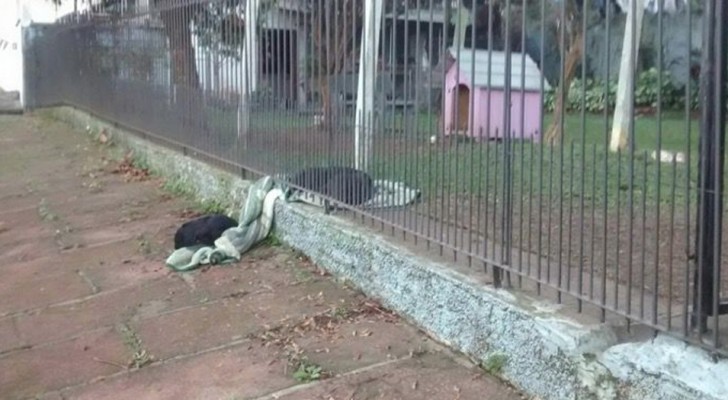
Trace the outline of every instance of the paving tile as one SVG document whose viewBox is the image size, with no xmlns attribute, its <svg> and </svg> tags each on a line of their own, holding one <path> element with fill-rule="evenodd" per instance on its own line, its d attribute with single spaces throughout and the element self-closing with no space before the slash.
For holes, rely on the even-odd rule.
<svg viewBox="0 0 728 400">
<path fill-rule="evenodd" d="M 0 315 L 37 308 L 87 296 L 93 293 L 92 289 L 82 276 L 74 271 L 65 271 L 65 272 L 46 277 L 42 277 L 31 281 L 19 282 L 12 287 L 6 288 L 0 293 Z"/>
<path fill-rule="evenodd" d="M 110 375 L 122 369 L 112 364 L 126 365 L 130 358 L 130 354 L 122 342 L 118 333 L 110 329 L 92 333 L 72 340 L 0 356 L 0 391 L 6 399 L 26 398 L 62 388 L 87 382 L 97 377 Z"/>
<path fill-rule="evenodd" d="M 395 323 L 373 320 L 361 320 L 357 321 L 346 322 L 337 327 L 333 333 L 325 334 L 314 331 L 295 339 L 297 346 L 306 353 L 307 357 L 313 362 L 331 372 L 339 374 L 349 372 L 368 365 L 376 364 L 403 357 L 428 351 L 435 346 L 432 342 L 411 326 L 400 322 Z"/>
<path fill-rule="evenodd" d="M 270 350 L 244 344 L 233 348 L 216 351 L 158 366 L 145 367 L 138 371 L 88 387 L 78 389 L 64 393 L 66 398 L 80 400 L 140 400 L 213 399 L 217 400 L 236 399 L 252 399 L 271 392 L 297 384 L 291 377 L 284 374 L 285 366 L 283 362 L 276 359 Z"/>
<path fill-rule="evenodd" d="M 107 327 L 112 327 L 116 324 L 126 322 L 135 318 L 149 318 L 166 311 L 197 304 L 199 300 L 189 292 L 185 284 L 177 279 L 161 279 L 142 285 L 136 285 L 109 292 L 102 292 L 82 302 L 48 308 L 34 314 L 17 316 L 14 321 L 19 334 L 25 344 L 35 345 L 69 338 L 87 331 Z"/>
<path fill-rule="evenodd" d="M 15 325 L 15 320 L 12 318 L 0 319 L 0 354 L 23 347 L 25 343 L 20 337 L 20 336 Z"/>
<path fill-rule="evenodd" d="M 116 241 L 96 246 L 61 252 L 52 256 L 34 258 L 21 262 L 0 261 L 0 272 L 4 275 L 0 283 L 0 293 L 25 282 L 29 282 L 65 273 L 69 271 L 84 271 L 99 290 L 103 290 L 123 286 L 128 282 L 116 274 L 117 270 L 121 270 L 120 265 L 134 265 L 145 261 L 143 256 L 138 253 L 138 243 L 133 239 L 121 241 Z M 102 274 L 94 274 L 97 271 L 115 270 L 109 273 L 108 281 Z"/>
<path fill-rule="evenodd" d="M 470 370 L 439 354 L 429 354 L 410 360 L 402 361 L 347 376 L 339 377 L 323 381 L 319 384 L 276 397 L 281 400 L 357 399 L 418 400 L 426 399 L 461 400 L 522 400 L 520 395 L 494 378 L 486 376 L 476 370 Z"/>
<path fill-rule="evenodd" d="M 238 301 L 226 301 L 221 304 L 215 303 L 193 307 L 165 314 L 137 322 L 134 326 L 145 348 L 157 359 L 164 360 L 180 354 L 190 354 L 238 340 L 242 339 L 261 328 L 254 323 L 255 319 L 251 311 Z"/>
</svg>

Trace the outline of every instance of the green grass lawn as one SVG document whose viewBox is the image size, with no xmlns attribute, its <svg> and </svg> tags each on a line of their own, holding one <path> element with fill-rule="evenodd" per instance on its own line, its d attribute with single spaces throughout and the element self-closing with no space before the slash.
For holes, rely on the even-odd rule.
<svg viewBox="0 0 728 400">
<path fill-rule="evenodd" d="M 374 173 L 379 176 L 403 180 L 418 186 L 427 193 L 440 193 L 443 187 L 446 192 L 467 194 L 480 192 L 485 196 L 496 196 L 503 191 L 503 177 L 508 165 L 512 176 L 514 196 L 582 197 L 596 206 L 623 204 L 630 200 L 651 204 L 672 202 L 673 196 L 677 205 L 685 204 L 687 198 L 686 188 L 694 189 L 697 179 L 698 123 L 677 113 L 664 114 L 661 121 L 654 117 L 638 117 L 635 122 L 634 141 L 627 150 L 619 154 L 607 151 L 609 131 L 604 115 L 566 115 L 564 119 L 564 141 L 555 146 L 527 141 L 513 141 L 507 148 L 505 143 L 460 141 L 443 147 L 420 145 L 401 156 L 394 157 L 386 152 L 375 156 Z M 679 151 L 690 155 L 688 163 L 661 163 L 652 159 L 651 153 L 659 147 L 664 150 Z M 418 134 L 402 133 L 402 137 L 419 138 L 419 143 L 425 143 L 426 131 L 421 128 Z M 417 119 L 421 125 L 428 118 L 424 116 Z M 550 114 L 543 123 L 548 127 Z"/>
<path fill-rule="evenodd" d="M 497 196 L 502 192 L 506 167 L 510 168 L 514 196 L 547 196 L 553 198 L 582 197 L 596 206 L 623 204 L 630 199 L 648 204 L 676 202 L 678 206 L 694 199 L 697 176 L 698 136 L 698 120 L 686 119 L 682 113 L 664 113 L 661 120 L 653 116 L 638 116 L 635 121 L 633 145 L 620 154 L 607 151 L 611 116 L 588 114 L 567 114 L 564 119 L 564 141 L 554 146 L 526 141 L 512 141 L 508 147 L 502 142 L 482 142 L 458 141 L 443 145 L 430 145 L 429 138 L 438 132 L 436 115 L 422 113 L 408 115 L 386 113 L 374 139 L 377 150 L 373 156 L 372 174 L 376 177 L 401 180 L 418 187 L 427 195 L 445 192 Z M 262 110 L 254 113 L 251 118 L 252 130 L 267 134 L 306 134 L 297 131 L 312 127 L 312 116 L 295 113 Z M 320 154 L 281 154 L 279 168 L 294 168 L 306 165 L 324 164 L 334 155 Z M 236 113 L 211 110 L 210 117 L 216 130 L 225 136 L 235 137 Z M 651 154 L 659 145 L 662 150 L 679 151 L 687 155 L 687 162 L 672 164 L 653 160 Z M 353 157 L 353 137 L 350 152 L 336 154 L 338 162 Z M 392 139 L 400 143 L 400 149 L 394 151 L 387 145 L 376 145 Z M 548 126 L 552 116 L 545 115 L 544 126 Z"/>
<path fill-rule="evenodd" d="M 660 147 L 664 150 L 687 152 L 689 140 L 690 149 L 697 154 L 698 145 L 699 122 L 694 119 L 687 119 L 684 114 L 674 112 L 664 113 L 660 119 L 654 116 L 636 116 L 634 130 L 634 147 L 636 151 L 653 150 L 657 149 L 659 140 Z M 606 119 L 604 115 L 587 114 L 583 116 L 579 114 L 566 114 L 564 120 L 564 137 L 568 140 L 606 146 L 610 132 L 612 119 L 610 114 Z M 554 116 L 548 113 L 544 118 L 544 127 L 548 127 Z"/>
</svg>

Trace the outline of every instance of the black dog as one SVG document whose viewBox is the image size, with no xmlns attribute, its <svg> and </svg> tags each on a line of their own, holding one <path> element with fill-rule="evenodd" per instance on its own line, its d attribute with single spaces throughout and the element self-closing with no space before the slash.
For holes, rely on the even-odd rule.
<svg viewBox="0 0 728 400">
<path fill-rule="evenodd" d="M 229 228 L 238 226 L 238 222 L 231 218 L 221 214 L 214 214 L 212 215 L 207 215 L 185 223 L 178 229 L 175 235 L 175 250 L 181 248 L 199 245 L 214 246 L 214 241 L 221 237 L 222 233 Z"/>
<path fill-rule="evenodd" d="M 372 178 L 364 172 L 353 168 L 345 167 L 316 167 L 303 170 L 292 177 L 291 182 L 292 184 L 313 192 L 327 196 L 341 203 L 353 206 L 362 204 L 371 199 L 374 192 L 374 187 Z"/>
</svg>

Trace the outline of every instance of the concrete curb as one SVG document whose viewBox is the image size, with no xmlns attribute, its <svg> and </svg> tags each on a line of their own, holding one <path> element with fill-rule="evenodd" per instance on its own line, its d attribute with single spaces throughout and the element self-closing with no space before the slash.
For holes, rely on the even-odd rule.
<svg viewBox="0 0 728 400">
<path fill-rule="evenodd" d="M 545 399 L 728 399 L 728 361 L 713 362 L 706 352 L 679 341 L 660 336 L 651 341 L 618 344 L 616 335 L 608 326 L 580 324 L 551 310 L 538 306 L 542 302 L 486 286 L 469 277 L 393 244 L 384 237 L 348 221 L 299 204 L 278 204 L 276 208 L 275 233 L 284 242 L 302 251 L 318 264 L 340 278 L 348 280 L 368 295 L 376 298 L 426 331 L 436 339 L 467 355 L 491 372 L 499 375 L 527 393 Z M 243 201 L 250 183 L 194 159 L 156 145 L 74 109 L 64 107 L 51 110 L 52 116 L 94 134 L 105 131 L 120 148 L 133 150 L 138 160 L 155 173 L 185 185 L 200 199 L 225 199 L 224 203 L 235 210 Z"/>
<path fill-rule="evenodd" d="M 20 101 L 20 95 L 18 91 L 7 92 L 0 90 L 0 114 L 23 114 L 24 110 L 22 105 Z"/>
</svg>

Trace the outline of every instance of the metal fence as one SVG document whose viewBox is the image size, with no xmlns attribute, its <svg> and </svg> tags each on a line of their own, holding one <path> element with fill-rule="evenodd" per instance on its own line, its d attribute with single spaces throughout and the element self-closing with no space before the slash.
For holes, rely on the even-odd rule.
<svg viewBox="0 0 728 400">
<path fill-rule="evenodd" d="M 345 214 L 486 272 L 496 286 L 513 285 L 523 291 L 553 298 L 609 322 L 667 332 L 723 354 L 727 331 L 719 316 L 728 312 L 720 297 L 728 291 L 722 204 L 725 113 L 726 6 L 719 0 L 652 2 L 642 10 L 639 2 L 522 0 L 459 1 L 267 0 L 181 1 L 109 1 L 50 25 L 25 29 L 26 97 L 31 108 L 68 103 L 236 171 L 264 174 L 293 173 L 308 167 L 347 166 L 363 171 L 374 183 L 347 175 L 354 186 L 344 200 L 328 187 L 318 189 Z"/>
</svg>

